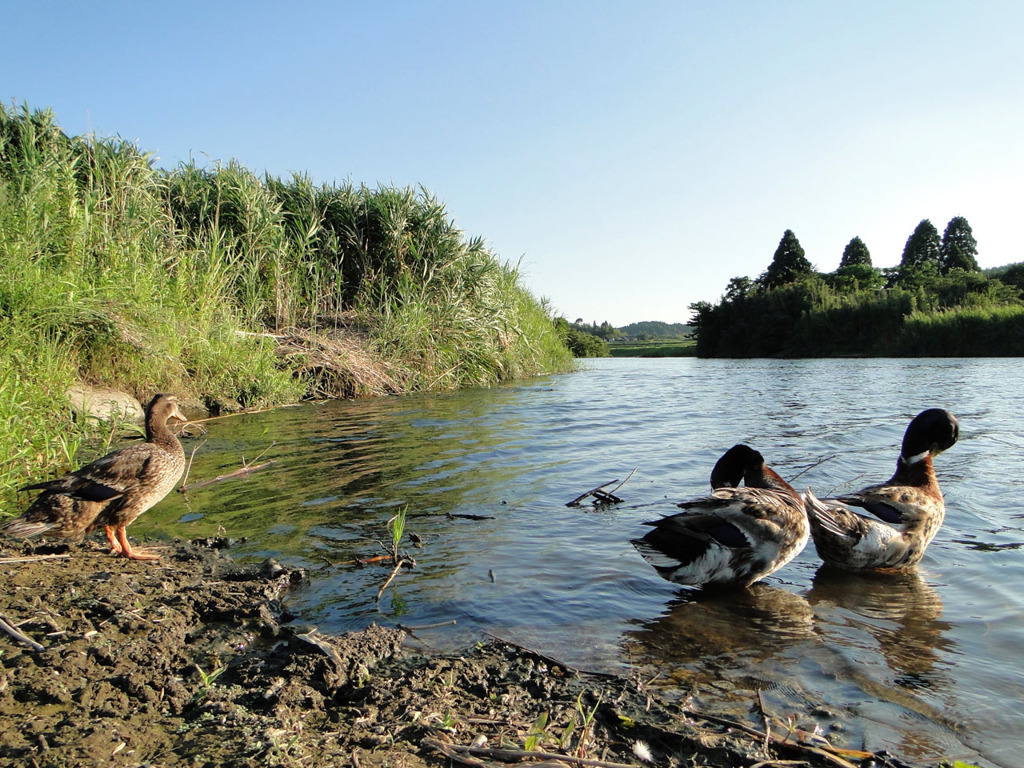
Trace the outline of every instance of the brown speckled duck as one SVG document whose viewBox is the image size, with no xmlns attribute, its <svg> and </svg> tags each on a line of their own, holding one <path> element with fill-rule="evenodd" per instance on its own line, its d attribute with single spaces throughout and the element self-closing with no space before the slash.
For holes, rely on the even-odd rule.
<svg viewBox="0 0 1024 768">
<path fill-rule="evenodd" d="M 146 409 L 146 441 L 112 452 L 62 478 L 26 486 L 19 490 L 39 490 L 43 491 L 22 515 L 3 526 L 3 533 L 20 538 L 42 535 L 79 539 L 102 524 L 114 554 L 137 560 L 157 560 L 160 556 L 143 550 L 133 550 L 124 531 L 138 516 L 162 500 L 175 486 L 185 467 L 184 452 L 178 439 L 167 425 L 168 419 L 187 420 L 178 407 L 177 397 L 157 393 Z"/>
<path fill-rule="evenodd" d="M 855 493 L 834 498 L 817 499 L 808 489 L 805 495 L 813 539 L 819 555 L 825 563 L 840 568 L 855 570 L 908 568 L 919 563 L 944 520 L 944 502 L 931 459 L 957 442 L 959 431 L 957 419 L 947 410 L 934 408 L 923 411 L 911 421 L 906 430 L 895 474 L 887 482 L 867 487 Z"/>
<path fill-rule="evenodd" d="M 711 475 L 712 496 L 678 504 L 686 511 L 647 523 L 655 529 L 633 543 L 642 556 L 667 580 L 686 585 L 735 585 L 748 586 L 781 568 L 803 550 L 809 538 L 809 528 L 803 500 L 798 493 L 765 463 L 761 453 L 741 443 L 728 450 L 718 461 Z M 746 487 L 737 487 L 742 480 Z"/>
</svg>

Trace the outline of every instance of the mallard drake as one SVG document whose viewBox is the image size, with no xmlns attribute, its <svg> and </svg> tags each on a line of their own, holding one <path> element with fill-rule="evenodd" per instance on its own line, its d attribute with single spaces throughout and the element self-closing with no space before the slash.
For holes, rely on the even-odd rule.
<svg viewBox="0 0 1024 768">
<path fill-rule="evenodd" d="M 803 550 L 809 538 L 809 528 L 803 502 L 799 494 L 774 471 L 767 466 L 761 454 L 747 445 L 738 444 L 725 453 L 716 464 L 711 476 L 712 496 L 678 504 L 686 511 L 646 523 L 655 529 L 632 542 L 642 556 L 667 580 L 686 585 L 750 585 L 779 569 Z M 746 487 L 737 487 L 742 480 Z"/>
<path fill-rule="evenodd" d="M 884 483 L 867 487 L 855 493 L 832 498 L 817 499 L 809 489 L 805 495 L 812 535 L 819 555 L 826 564 L 850 570 L 908 568 L 920 562 L 928 546 L 944 520 L 944 501 L 932 464 L 933 457 L 955 444 L 959 434 L 959 425 L 954 415 L 943 409 L 934 408 L 923 411 L 910 422 L 904 436 L 895 474 Z"/>
<path fill-rule="evenodd" d="M 11 536 L 23 538 L 41 534 L 79 539 L 102 524 L 114 554 L 137 560 L 157 560 L 159 556 L 143 550 L 132 550 L 124 529 L 141 514 L 163 499 L 175 486 L 185 467 L 184 453 L 180 442 L 167 425 L 168 419 L 187 420 L 178 407 L 177 397 L 157 393 L 146 409 L 146 441 L 110 453 L 68 475 L 54 480 L 28 485 L 19 490 L 39 490 L 43 491 L 22 515 L 3 526 L 2 531 Z"/>
</svg>

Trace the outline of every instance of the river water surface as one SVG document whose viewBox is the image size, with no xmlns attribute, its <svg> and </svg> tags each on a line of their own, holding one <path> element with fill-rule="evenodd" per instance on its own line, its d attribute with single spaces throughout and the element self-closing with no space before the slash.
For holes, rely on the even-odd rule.
<svg viewBox="0 0 1024 768">
<path fill-rule="evenodd" d="M 231 551 L 236 558 L 273 558 L 309 569 L 310 582 L 289 595 L 290 609 L 325 632 L 343 632 L 370 624 L 418 626 L 456 622 L 415 633 L 426 647 L 450 651 L 494 634 L 584 669 L 659 675 L 651 684 L 707 710 L 746 717 L 759 689 L 769 710 L 844 728 L 833 738 L 846 746 L 886 749 L 913 760 L 965 759 L 986 766 L 1024 766 L 1024 490 L 1020 475 L 1024 405 L 1020 359 L 713 361 L 687 359 L 608 359 L 589 362 L 577 373 L 458 393 L 305 405 L 213 421 L 191 469 L 190 481 L 211 478 L 264 454 L 276 464 L 243 480 L 220 483 L 167 499 L 133 525 L 131 535 L 247 537 Z M 713 596 L 664 582 L 629 543 L 645 531 L 642 522 L 676 511 L 674 503 L 708 493 L 710 471 L 720 454 L 736 442 L 750 442 L 786 478 L 823 496 L 887 479 L 893 471 L 903 431 L 913 414 L 932 406 L 949 408 L 961 421 L 961 441 L 934 462 L 947 502 L 946 522 L 915 572 L 893 576 L 832 575 L 821 570 L 812 544 L 788 566 L 746 592 Z M 420 546 L 404 545 L 417 562 L 375 600 L 389 570 L 386 566 L 351 567 L 340 562 L 379 553 L 389 519 L 403 507 Z M 614 508 L 566 507 L 566 502 L 598 484 L 628 477 Z"/>
</svg>

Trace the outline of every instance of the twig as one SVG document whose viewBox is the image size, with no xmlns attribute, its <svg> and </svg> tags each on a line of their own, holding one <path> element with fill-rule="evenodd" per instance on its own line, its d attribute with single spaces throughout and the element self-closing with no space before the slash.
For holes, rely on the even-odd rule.
<svg viewBox="0 0 1024 768">
<path fill-rule="evenodd" d="M 391 572 L 384 584 L 380 587 L 375 600 L 379 602 L 379 601 L 383 593 L 400 570 L 407 562 L 405 559 L 399 559 L 394 568 Z"/>
<path fill-rule="evenodd" d="M 203 442 L 193 448 L 190 455 L 189 461 L 186 468 L 185 475 L 182 481 L 180 488 L 188 488 L 187 483 L 194 457 L 196 453 L 208 440 L 203 440 Z"/>
<path fill-rule="evenodd" d="M 611 491 L 607 492 L 609 495 L 613 495 L 631 479 L 635 475 L 639 468 L 634 468 L 625 479 L 614 488 Z"/>
<path fill-rule="evenodd" d="M 0 564 L 10 564 L 32 562 L 44 560 L 68 559 L 72 556 L 68 553 L 52 554 L 38 555 L 18 557 L 0 558 Z"/>
<path fill-rule="evenodd" d="M 602 491 L 606 487 L 619 481 L 616 479 L 598 486 L 582 494 L 566 504 L 568 507 L 576 506 L 583 500 L 588 497 L 596 494 Z"/>
<path fill-rule="evenodd" d="M 244 410 L 212 416 L 200 419 L 190 419 L 188 424 L 198 424 L 210 421 L 246 415 L 252 415 L 290 407 L 296 407 L 300 405 L 299 403 L 290 403 L 261 409 L 249 410 Z"/>
<path fill-rule="evenodd" d="M 417 631 L 432 629 L 448 626 L 455 626 L 458 620 L 452 619 L 452 620 L 417 626 L 409 626 L 399 623 L 397 625 L 399 629 L 409 634 L 413 634 Z"/>
<path fill-rule="evenodd" d="M 276 441 L 271 441 L 271 443 L 259 454 L 252 461 L 257 461 L 265 455 L 276 443 Z M 249 466 L 243 455 L 242 462 L 244 467 Z"/>
<path fill-rule="evenodd" d="M 268 338 L 280 341 L 290 337 L 287 335 L 278 334 L 263 332 L 253 332 L 241 330 L 235 330 L 235 335 L 259 338 Z"/>
<path fill-rule="evenodd" d="M 355 565 L 363 566 L 393 560 L 390 553 L 383 555 L 376 555 L 365 558 L 357 558 L 345 561 L 329 562 L 328 565 L 332 567 Z"/>
<path fill-rule="evenodd" d="M 253 466 L 245 466 L 228 474 L 220 475 L 210 480 L 198 481 L 190 485 L 178 487 L 178 491 L 182 493 L 198 488 L 205 487 L 216 483 L 235 478 L 245 476 L 253 472 L 264 469 L 276 463 L 276 460 L 270 460 L 261 464 Z"/>
<path fill-rule="evenodd" d="M 30 647 L 37 652 L 45 651 L 45 647 L 27 636 L 6 621 L 4 617 L 0 614 L 0 630 L 2 630 L 18 641 Z"/>
<path fill-rule="evenodd" d="M 489 757 L 506 762 L 517 762 L 525 758 L 534 758 L 540 760 L 553 760 L 575 765 L 593 766 L 597 768 L 637 768 L 633 765 L 553 753 L 499 748 L 471 747 L 445 743 L 439 740 L 431 738 L 427 738 L 422 741 L 422 745 L 437 750 L 449 758 L 473 765 L 479 765 L 479 761 L 469 761 L 464 758 L 468 755 L 475 755 L 483 757 Z"/>
<path fill-rule="evenodd" d="M 550 665 L 560 667 L 574 674 L 579 674 L 579 670 L 553 657 L 544 654 L 533 649 L 505 639 L 487 630 L 482 633 L 501 643 L 527 653 L 546 662 Z"/>
<path fill-rule="evenodd" d="M 827 462 L 837 458 L 837 455 L 831 455 L 820 460 L 810 465 L 798 473 L 789 480 L 791 486 L 794 481 L 807 472 Z"/>
<path fill-rule="evenodd" d="M 764 749 L 767 750 L 771 737 L 771 726 L 769 717 L 767 713 L 762 694 L 761 689 L 757 689 L 757 700 L 765 731 Z"/>
<path fill-rule="evenodd" d="M 758 739 L 767 739 L 777 747 L 813 754 L 840 768 L 858 768 L 855 764 L 845 759 L 841 754 L 860 760 L 874 758 L 874 754 L 866 751 L 838 749 L 833 747 L 823 748 L 804 744 L 776 734 L 767 734 L 739 722 L 692 710 L 685 710 L 692 717 L 715 723 L 738 730 Z"/>
</svg>

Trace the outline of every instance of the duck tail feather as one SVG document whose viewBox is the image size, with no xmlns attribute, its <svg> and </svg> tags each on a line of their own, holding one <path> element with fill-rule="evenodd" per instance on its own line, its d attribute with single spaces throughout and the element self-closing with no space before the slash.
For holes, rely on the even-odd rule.
<svg viewBox="0 0 1024 768">
<path fill-rule="evenodd" d="M 803 496 L 805 507 L 812 522 L 822 529 L 837 536 L 847 537 L 847 533 L 843 528 L 835 512 L 834 508 L 818 499 L 808 487 Z"/>
<path fill-rule="evenodd" d="M 53 522 L 37 521 L 31 521 L 17 518 L 4 525 L 0 530 L 6 535 L 15 538 L 28 538 L 45 533 L 53 529 L 57 525 Z"/>
</svg>

